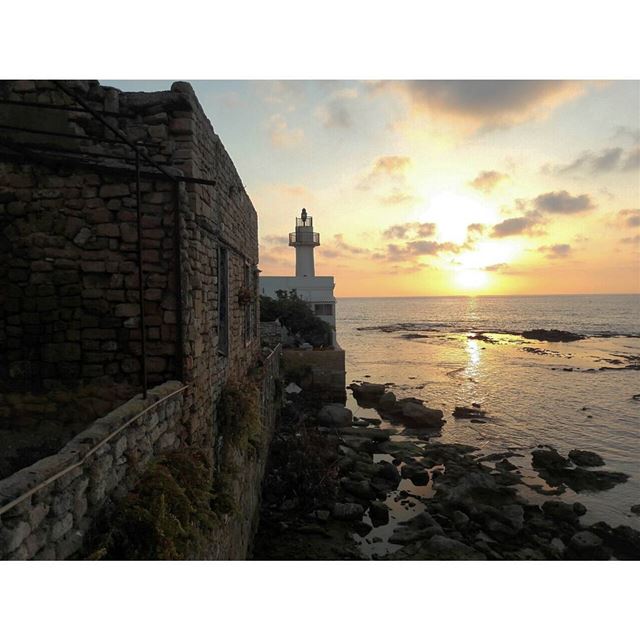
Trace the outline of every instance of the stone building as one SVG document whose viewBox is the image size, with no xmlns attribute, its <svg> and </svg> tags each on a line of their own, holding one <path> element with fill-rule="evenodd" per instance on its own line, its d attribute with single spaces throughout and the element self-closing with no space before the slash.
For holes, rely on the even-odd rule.
<svg viewBox="0 0 640 640">
<path fill-rule="evenodd" d="M 106 499 L 133 484 L 146 465 L 132 467 L 130 459 L 147 461 L 165 447 L 202 447 L 214 465 L 220 448 L 215 411 L 222 388 L 229 379 L 243 380 L 260 362 L 257 297 L 257 215 L 232 162 L 188 83 L 176 82 L 168 92 L 127 93 L 90 81 L 1 81 L 0 86 L 0 390 L 0 444 L 6 450 L 0 475 L 0 555 L 68 557 L 79 545 L 68 541 L 73 531 L 78 541 Z M 107 448 L 105 468 L 119 470 L 96 495 L 95 487 L 105 485 L 93 459 L 83 461 L 77 481 L 88 477 L 89 507 L 76 513 L 59 508 L 44 519 L 50 533 L 24 544 L 45 525 L 34 526 L 31 513 L 40 500 L 53 500 L 62 483 L 45 480 L 48 472 L 61 466 L 55 455 L 70 439 L 77 455 L 85 456 L 81 438 L 93 420 L 102 421 L 135 400 L 137 409 L 148 411 L 152 401 L 161 406 L 164 392 L 175 405 L 170 421 L 165 410 L 142 432 L 133 457 L 131 439 L 114 450 Z M 264 459 L 249 463 L 238 483 L 251 485 L 236 521 L 228 525 L 236 533 L 235 543 L 220 541 L 216 557 L 240 557 L 246 550 Z M 37 478 L 49 483 L 7 512 L 6 506 L 35 484 L 23 464 L 35 463 Z M 26 517 L 30 532 L 19 544 L 11 534 Z M 273 427 L 273 402 L 266 398 L 264 429 Z M 62 517 L 67 518 L 62 535 L 50 537 Z M 131 411 L 120 411 L 113 425 L 118 426 Z"/>
</svg>

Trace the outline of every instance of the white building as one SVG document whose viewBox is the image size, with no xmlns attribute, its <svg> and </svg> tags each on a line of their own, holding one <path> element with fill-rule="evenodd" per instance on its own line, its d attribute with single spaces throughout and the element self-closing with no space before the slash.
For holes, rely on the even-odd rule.
<svg viewBox="0 0 640 640">
<path fill-rule="evenodd" d="M 333 276 L 316 276 L 314 262 L 314 248 L 320 244 L 319 233 L 313 231 L 313 219 L 307 215 L 306 209 L 302 209 L 301 217 L 296 219 L 295 231 L 289 234 L 289 246 L 295 247 L 296 253 L 296 269 L 295 276 L 260 276 L 260 294 L 276 299 L 278 290 L 289 291 L 295 290 L 298 297 L 307 301 L 316 315 L 331 325 L 334 330 L 334 345 L 336 324 L 335 317 L 335 311 L 334 280 Z"/>
</svg>

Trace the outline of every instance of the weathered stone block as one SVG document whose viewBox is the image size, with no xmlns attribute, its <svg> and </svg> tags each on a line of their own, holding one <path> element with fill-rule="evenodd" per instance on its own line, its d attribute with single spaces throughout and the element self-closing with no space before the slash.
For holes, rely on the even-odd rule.
<svg viewBox="0 0 640 640">
<path fill-rule="evenodd" d="M 99 193 L 100 198 L 111 198 L 124 196 L 128 196 L 130 193 L 130 189 L 128 184 L 115 184 L 113 185 L 104 185 L 100 188 Z"/>
</svg>

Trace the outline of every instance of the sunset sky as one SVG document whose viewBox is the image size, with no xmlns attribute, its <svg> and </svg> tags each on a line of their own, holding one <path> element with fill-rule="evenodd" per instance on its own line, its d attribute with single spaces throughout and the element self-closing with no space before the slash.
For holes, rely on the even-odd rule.
<svg viewBox="0 0 640 640">
<path fill-rule="evenodd" d="M 192 81 L 200 101 L 236 165 L 260 218 L 260 267 L 265 275 L 294 275 L 294 249 L 287 247 L 287 238 L 302 207 L 308 208 L 322 241 L 316 252 L 316 274 L 336 276 L 336 296 L 586 293 L 640 292 L 640 81 L 393 81 Z M 169 89 L 171 81 L 102 81 L 127 91 Z"/>
</svg>

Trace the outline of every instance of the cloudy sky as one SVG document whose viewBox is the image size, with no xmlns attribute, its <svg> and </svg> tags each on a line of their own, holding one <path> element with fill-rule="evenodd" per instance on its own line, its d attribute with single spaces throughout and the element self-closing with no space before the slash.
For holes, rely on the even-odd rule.
<svg viewBox="0 0 640 640">
<path fill-rule="evenodd" d="M 265 275 L 294 275 L 294 250 L 285 244 L 301 207 L 307 207 L 322 238 L 316 253 L 316 274 L 335 276 L 337 296 L 400 295 L 595 293 L 640 291 L 640 82 L 500 81 L 393 81 L 193 81 L 193 86 L 214 127 L 234 161 L 260 217 L 260 267 Z M 170 88 L 171 81 L 102 81 L 125 90 L 157 90 Z"/>
</svg>

